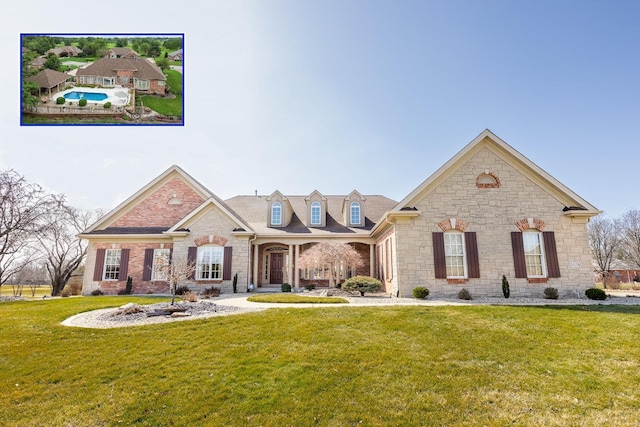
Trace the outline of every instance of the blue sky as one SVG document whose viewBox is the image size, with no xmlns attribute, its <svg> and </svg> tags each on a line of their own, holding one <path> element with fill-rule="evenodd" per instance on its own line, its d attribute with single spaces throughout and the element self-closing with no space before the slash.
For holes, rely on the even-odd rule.
<svg viewBox="0 0 640 427">
<path fill-rule="evenodd" d="M 613 217 L 640 206 L 640 2 L 634 1 L 255 1 L 216 1 L 175 11 L 175 1 L 142 1 L 128 4 L 126 16 L 144 16 L 148 9 L 171 11 L 165 19 L 136 20 L 108 18 L 110 12 L 100 12 L 100 19 L 89 19 L 94 12 L 65 8 L 64 17 L 52 17 L 45 1 L 25 0 L 5 7 L 0 46 L 8 57 L 0 71 L 3 81 L 12 82 L 0 108 L 0 168 L 14 168 L 29 179 L 68 196 L 71 203 L 83 208 L 112 208 L 171 165 L 176 163 L 221 197 L 258 193 L 310 194 L 315 189 L 325 194 L 347 194 L 355 189 L 364 194 L 382 194 L 399 201 L 486 128 L 490 130 L 592 204 Z M 19 33 L 185 33 L 185 127 L 19 127 Z"/>
</svg>

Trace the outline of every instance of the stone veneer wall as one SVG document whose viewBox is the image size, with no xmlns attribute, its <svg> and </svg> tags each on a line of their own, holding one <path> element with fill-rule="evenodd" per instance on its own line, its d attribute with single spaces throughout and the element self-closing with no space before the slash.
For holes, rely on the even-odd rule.
<svg viewBox="0 0 640 427">
<path fill-rule="evenodd" d="M 414 286 L 425 286 L 429 288 L 433 297 L 442 296 L 455 297 L 460 289 L 465 288 L 474 296 L 491 296 L 502 297 L 501 278 L 503 274 L 509 279 L 511 296 L 529 296 L 542 297 L 545 286 L 558 288 L 561 298 L 582 295 L 585 289 L 593 285 L 593 276 L 585 222 L 564 216 L 562 210 L 564 205 L 512 166 L 484 147 L 460 168 L 449 176 L 415 205 L 423 214 L 413 220 L 399 221 L 396 226 L 398 278 L 401 296 L 410 297 Z M 549 278 L 547 283 L 528 283 L 527 279 L 515 279 L 510 233 L 518 230 L 515 223 L 523 218 L 539 218 L 546 222 L 545 231 L 554 231 L 556 241 L 561 278 Z M 446 279 L 435 279 L 433 255 L 432 232 L 441 231 L 437 223 L 448 218 L 463 219 L 468 225 L 467 231 L 477 233 L 480 268 L 480 279 L 467 279 L 465 284 L 449 284 Z M 476 188 L 476 177 L 488 170 L 500 179 L 500 188 Z"/>
</svg>

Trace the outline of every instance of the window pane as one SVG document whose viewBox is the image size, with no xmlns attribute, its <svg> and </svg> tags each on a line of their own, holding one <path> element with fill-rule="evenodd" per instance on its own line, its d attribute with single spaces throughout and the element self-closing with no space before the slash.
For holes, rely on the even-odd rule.
<svg viewBox="0 0 640 427">
<path fill-rule="evenodd" d="M 543 253 L 540 233 L 536 232 L 523 232 L 523 239 L 525 259 L 527 272 L 527 276 L 544 276 L 545 274 L 543 266 Z"/>
<path fill-rule="evenodd" d="M 198 248 L 198 269 L 197 278 L 202 280 L 221 279 L 222 275 L 222 270 L 224 250 L 223 247 L 215 246 L 203 246 Z"/>
<path fill-rule="evenodd" d="M 313 202 L 311 206 L 311 224 L 316 225 L 317 225 L 321 224 L 321 207 L 319 202 Z"/>
<path fill-rule="evenodd" d="M 107 249 L 105 255 L 104 280 L 119 280 L 120 260 L 120 256 L 121 252 L 120 249 Z"/>
<path fill-rule="evenodd" d="M 447 277 L 465 277 L 464 241 L 462 232 L 449 232 L 444 234 L 445 254 L 446 271 Z"/>
<path fill-rule="evenodd" d="M 272 218 L 271 223 L 274 225 L 280 225 L 281 223 L 281 205 L 279 202 L 275 202 L 272 206 Z"/>
<path fill-rule="evenodd" d="M 360 224 L 360 207 L 359 203 L 355 202 L 354 201 L 351 205 L 351 224 Z"/>
</svg>

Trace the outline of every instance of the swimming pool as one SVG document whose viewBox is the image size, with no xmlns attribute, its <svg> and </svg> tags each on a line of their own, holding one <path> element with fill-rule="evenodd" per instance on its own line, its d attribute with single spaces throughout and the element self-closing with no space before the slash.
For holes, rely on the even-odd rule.
<svg viewBox="0 0 640 427">
<path fill-rule="evenodd" d="M 74 100 L 85 99 L 88 101 L 103 101 L 109 97 L 106 93 L 96 92 L 90 92 L 72 91 L 64 94 L 64 98 L 68 100 Z"/>
</svg>

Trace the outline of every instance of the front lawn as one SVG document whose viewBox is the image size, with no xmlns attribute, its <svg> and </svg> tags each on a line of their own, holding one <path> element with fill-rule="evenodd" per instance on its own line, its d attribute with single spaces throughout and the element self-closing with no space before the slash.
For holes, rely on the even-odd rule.
<svg viewBox="0 0 640 427">
<path fill-rule="evenodd" d="M 154 96 L 144 95 L 140 97 L 144 105 L 159 113 L 160 114 L 170 116 L 182 116 L 183 106 L 182 83 L 182 74 L 173 70 L 165 70 L 165 74 L 167 74 L 167 84 L 171 89 L 171 93 L 175 95 L 175 98 L 158 97 Z"/>
<path fill-rule="evenodd" d="M 0 303 L 0 386 L 1 394 L 0 419 L 4 425 L 19 426 L 48 425 L 91 426 L 103 425 L 294 426 L 486 425 L 623 426 L 640 424 L 639 404 L 640 360 L 638 349 L 640 307 L 593 306 L 583 307 L 519 307 L 499 306 L 325 307 L 310 309 L 283 308 L 222 317 L 129 328 L 98 330 L 63 327 L 59 322 L 75 313 L 132 302 L 156 302 L 160 300 L 142 297 L 83 297 L 42 301 Z"/>
</svg>

